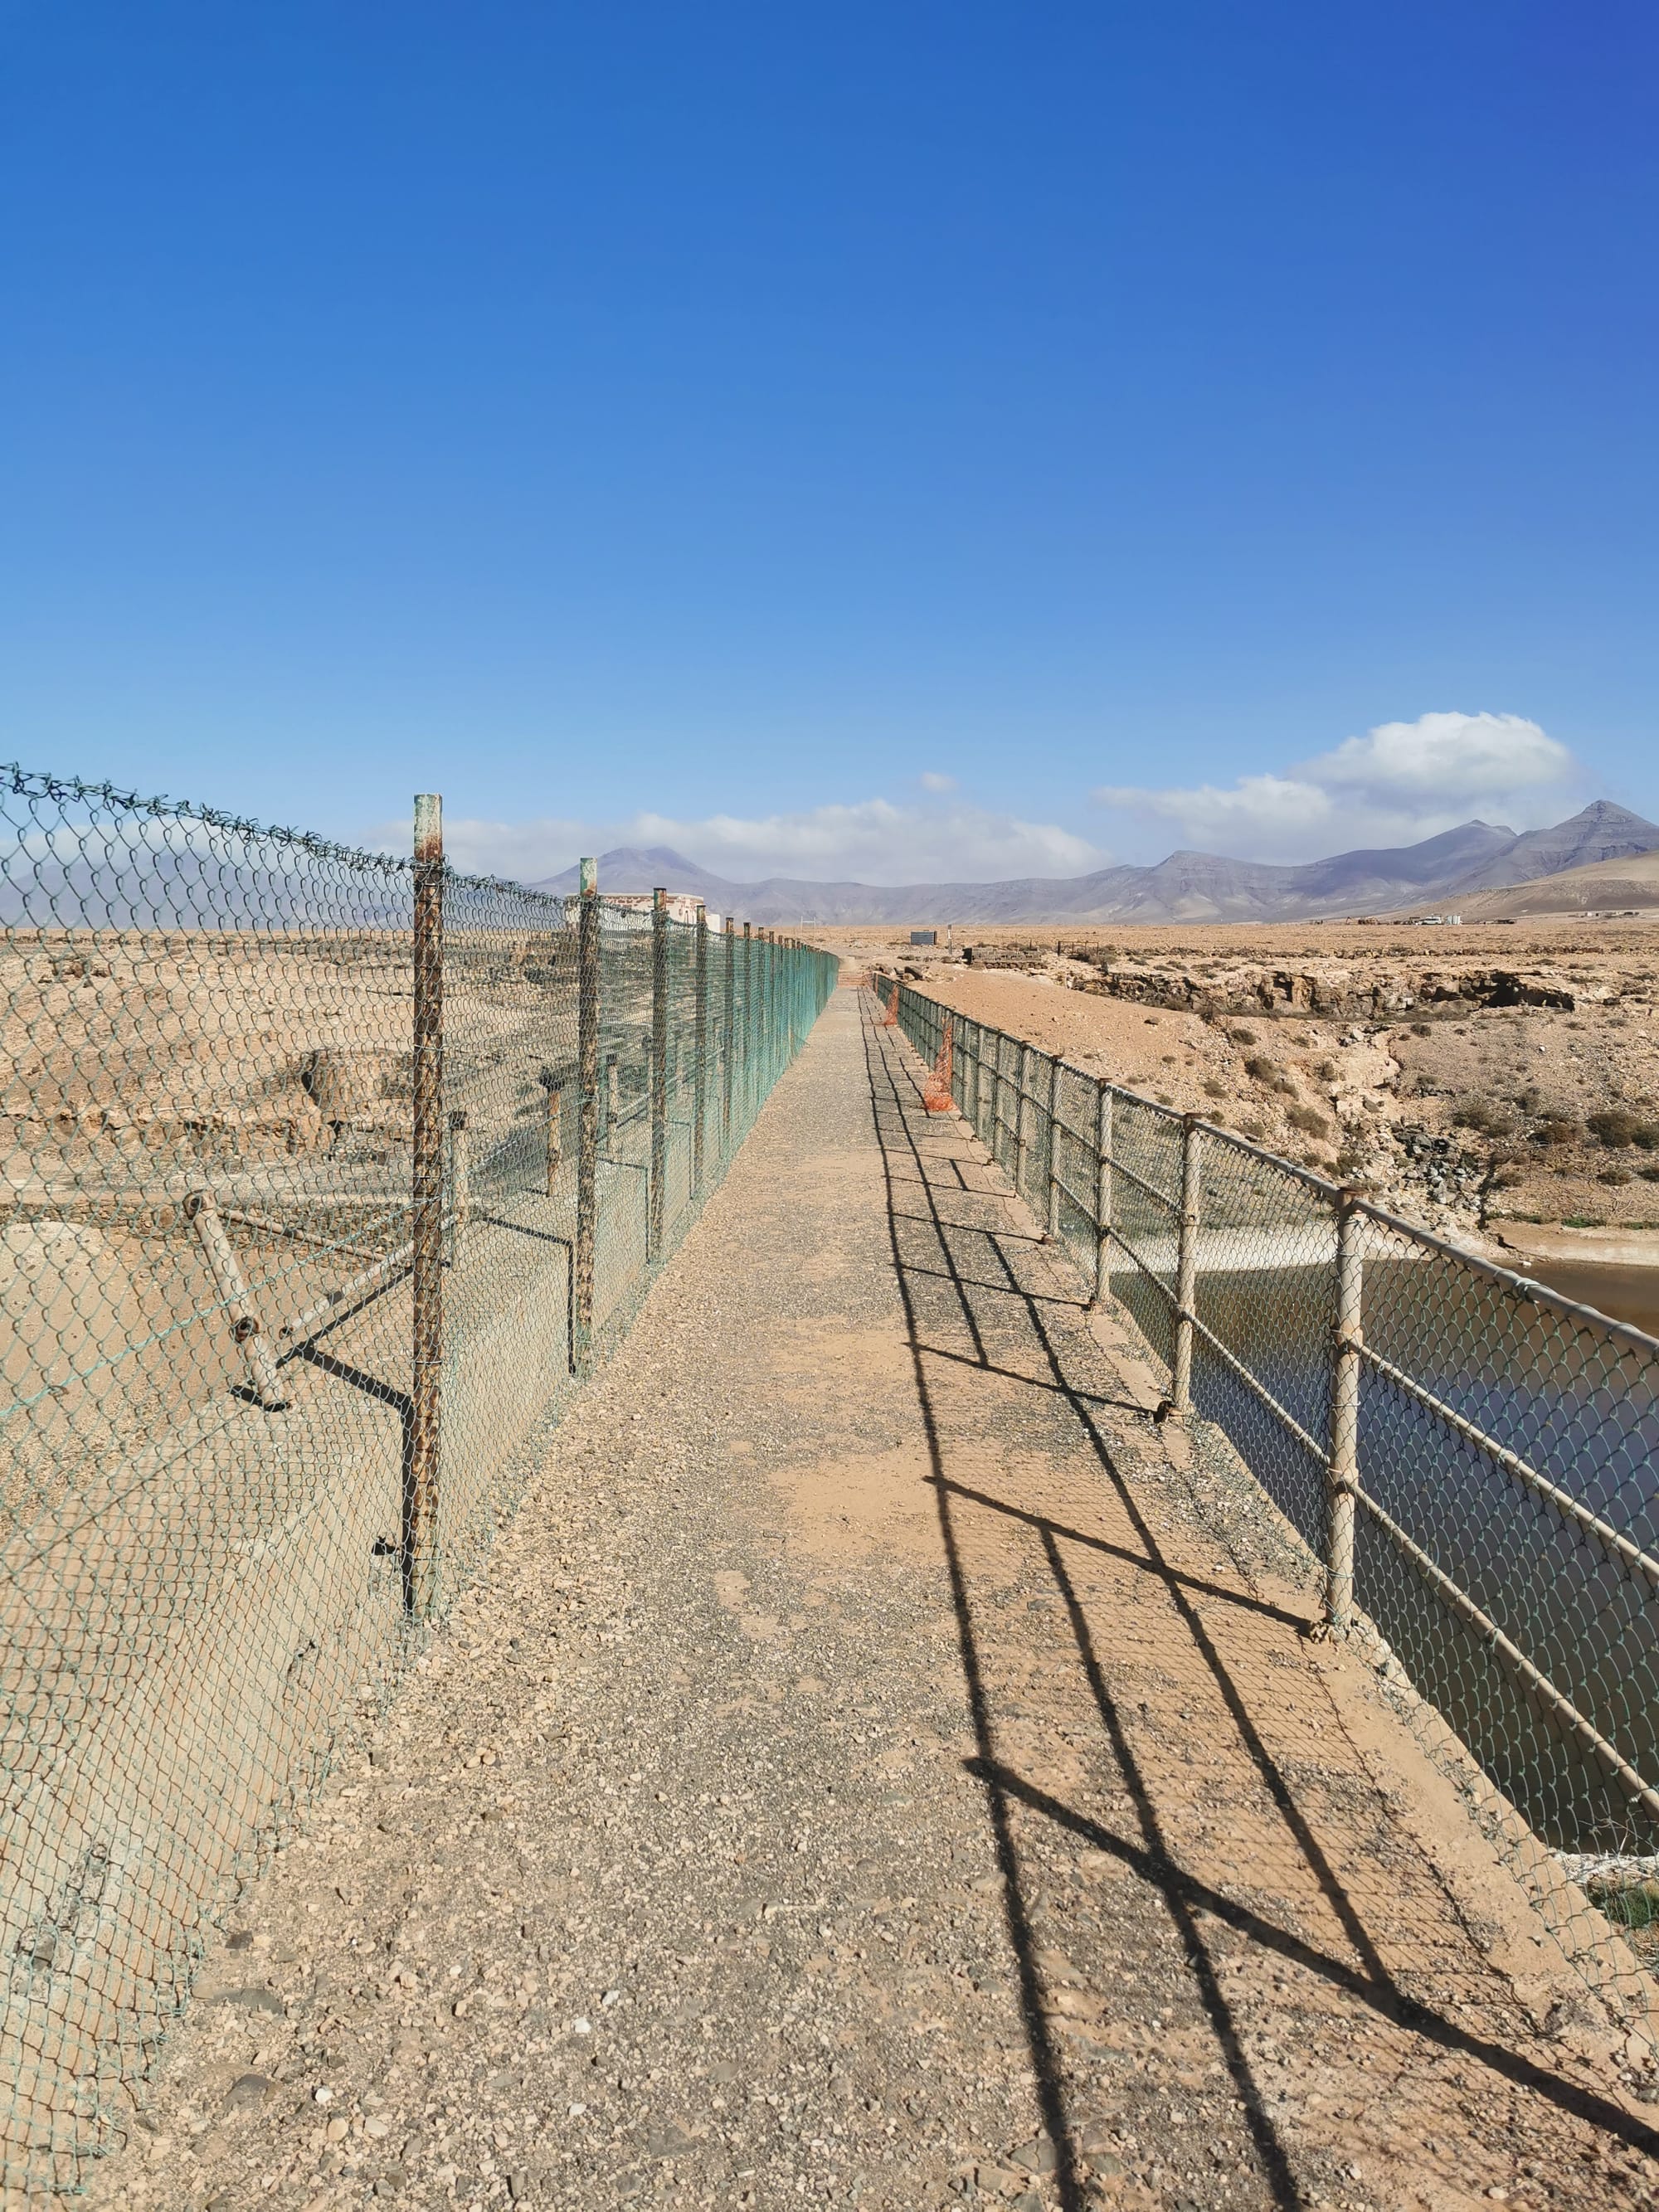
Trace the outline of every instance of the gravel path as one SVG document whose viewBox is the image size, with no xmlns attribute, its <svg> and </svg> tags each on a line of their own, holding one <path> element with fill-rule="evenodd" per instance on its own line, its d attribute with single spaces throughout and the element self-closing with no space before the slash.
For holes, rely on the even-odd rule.
<svg viewBox="0 0 1659 2212">
<path fill-rule="evenodd" d="M 356 1770 L 339 1777 L 208 1965 L 131 2148 L 94 2176 L 93 2202 L 126 2208 L 582 2205 L 915 2207 L 990 2199 L 1026 2207 L 1645 2203 L 1659 2178 L 1640 2119 L 1615 2100 L 1610 2053 L 1561 2030 L 1582 1991 L 1354 1661 L 1305 1642 L 1310 1603 L 1280 1577 L 1260 1518 L 1226 1510 L 1188 1439 L 1150 1420 L 1150 1381 L 957 1121 L 920 1112 L 913 1055 L 842 990 L 647 1306 L 631 1340 L 551 1438 L 544 1474 Z"/>
</svg>

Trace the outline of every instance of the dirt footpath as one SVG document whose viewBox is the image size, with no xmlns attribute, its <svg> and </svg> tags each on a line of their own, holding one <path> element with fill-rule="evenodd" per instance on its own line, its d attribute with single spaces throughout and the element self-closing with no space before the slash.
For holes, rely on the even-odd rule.
<svg viewBox="0 0 1659 2212">
<path fill-rule="evenodd" d="M 94 2177 L 94 2203 L 132 2208 L 579 2205 L 915 2207 L 991 2200 L 1024 2206 L 1632 2205 L 1656 2193 L 1650 2136 L 1553 2027 L 1582 2010 L 1582 1990 L 1373 1693 L 1362 1666 L 1310 1645 L 1248 1516 L 1229 1534 L 1146 1406 L 1149 1378 L 1082 1310 L 1080 1288 L 957 1122 L 920 1113 L 913 1055 L 842 991 L 647 1306 L 631 1340 L 565 1424 L 488 1576 L 424 1660 L 362 1770 L 341 1777 L 213 1957 L 131 2148 Z"/>
</svg>

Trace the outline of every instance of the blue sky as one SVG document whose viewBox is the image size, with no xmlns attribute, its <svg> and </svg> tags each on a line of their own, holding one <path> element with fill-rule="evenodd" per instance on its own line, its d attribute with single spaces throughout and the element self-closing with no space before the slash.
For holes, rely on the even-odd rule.
<svg viewBox="0 0 1659 2212">
<path fill-rule="evenodd" d="M 1659 14 L 1647 2 L 1063 4 L 562 4 L 405 0 L 0 4 L 0 698 L 7 754 L 368 839 L 397 839 L 415 788 L 442 789 L 459 856 L 532 875 L 622 835 L 665 838 L 727 872 L 908 877 L 1046 872 L 1194 843 L 1273 857 L 1419 835 L 1476 812 L 1526 825 L 1604 793 L 1659 816 L 1655 241 L 1659 228 Z"/>
</svg>

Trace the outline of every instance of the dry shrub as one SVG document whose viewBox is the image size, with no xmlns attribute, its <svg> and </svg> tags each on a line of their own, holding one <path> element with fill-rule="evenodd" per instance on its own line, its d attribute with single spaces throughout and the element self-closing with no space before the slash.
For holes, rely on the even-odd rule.
<svg viewBox="0 0 1659 2212">
<path fill-rule="evenodd" d="M 1534 1133 L 1534 1141 L 1540 1146 L 1553 1147 L 1574 1144 L 1581 1139 L 1583 1132 L 1577 1121 L 1562 1117 L 1553 1117 L 1543 1121 Z"/>
<path fill-rule="evenodd" d="M 1273 1061 L 1264 1055 L 1255 1054 L 1247 1059 L 1244 1064 L 1246 1073 L 1274 1092 L 1294 1098 L 1297 1095 L 1294 1083 Z"/>
<path fill-rule="evenodd" d="M 1467 1099 L 1456 1109 L 1452 1116 L 1453 1124 L 1493 1138 L 1506 1137 L 1513 1133 L 1514 1124 L 1510 1115 L 1491 1100 L 1479 1097 Z"/>
<path fill-rule="evenodd" d="M 1589 1116 L 1587 1124 L 1592 1134 L 1604 1146 L 1613 1149 L 1634 1145 L 1648 1150 L 1659 1147 L 1659 1123 L 1650 1122 L 1626 1108 L 1614 1107 L 1599 1110 Z"/>
</svg>

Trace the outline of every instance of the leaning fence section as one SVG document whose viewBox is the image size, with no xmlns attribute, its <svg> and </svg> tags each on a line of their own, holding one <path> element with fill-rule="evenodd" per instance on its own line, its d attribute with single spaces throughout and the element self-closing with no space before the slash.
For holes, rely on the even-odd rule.
<svg viewBox="0 0 1659 2212">
<path fill-rule="evenodd" d="M 450 871 L 435 801 L 419 802 L 414 857 L 391 860 L 192 808 L 13 769 L 0 771 L 0 976 L 5 1034 L 0 1267 L 0 1696 L 6 1847 L 0 1881 L 0 2190 L 26 2194 L 74 2185 L 88 2156 L 118 2141 L 131 2090 L 184 1997 L 210 1927 L 483 1558 L 565 1395 L 623 1332 L 835 987 L 836 963 L 817 951 L 668 902 L 608 899 L 592 878 L 569 899 Z"/>
<path fill-rule="evenodd" d="M 1217 1424 L 1273 1504 L 1323 1595 L 1323 1633 L 1359 1640 L 1574 1950 L 1595 1958 L 1598 1987 L 1629 2020 L 1659 2024 L 1659 1342 L 1419 1231 L 1370 1202 L 1194 1115 L 1184 1115 L 961 1015 L 898 981 L 879 981 L 879 1000 L 1052 1236 L 1071 1250 L 1095 1299 L 1114 1302 L 1133 1323 L 1167 1375 L 1167 1408 Z"/>
</svg>

